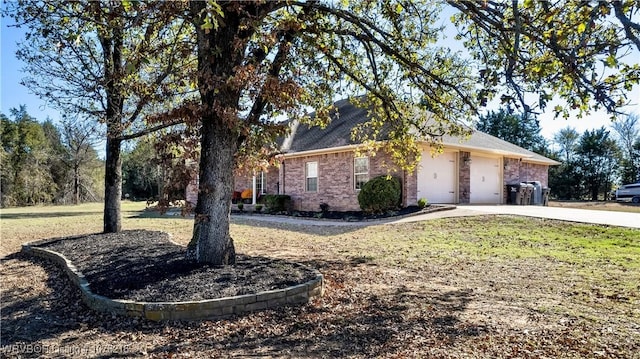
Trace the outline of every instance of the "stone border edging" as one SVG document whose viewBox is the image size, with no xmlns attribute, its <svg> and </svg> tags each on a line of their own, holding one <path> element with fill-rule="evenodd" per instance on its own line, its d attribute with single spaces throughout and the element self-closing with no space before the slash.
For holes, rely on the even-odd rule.
<svg viewBox="0 0 640 359">
<path fill-rule="evenodd" d="M 43 240 L 29 243 L 22 245 L 22 252 L 52 261 L 62 266 L 65 272 L 71 280 L 81 291 L 82 300 L 93 310 L 127 316 L 145 318 L 153 321 L 172 320 L 191 320 L 216 319 L 233 314 L 239 314 L 282 306 L 288 304 L 307 304 L 312 297 L 324 295 L 324 282 L 322 274 L 315 270 L 316 276 L 312 281 L 286 288 L 230 297 L 195 301 L 173 302 L 138 302 L 129 300 L 113 299 L 93 293 L 85 276 L 61 253 L 36 247 L 41 244 L 61 239 L 60 238 L 51 240 Z"/>
</svg>

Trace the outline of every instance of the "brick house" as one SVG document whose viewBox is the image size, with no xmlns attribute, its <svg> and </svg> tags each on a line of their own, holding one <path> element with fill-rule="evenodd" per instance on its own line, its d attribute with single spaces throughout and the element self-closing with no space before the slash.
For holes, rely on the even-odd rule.
<svg viewBox="0 0 640 359">
<path fill-rule="evenodd" d="M 269 193 L 290 195 L 295 210 L 318 211 L 320 203 L 328 203 L 331 210 L 359 210 L 357 198 L 360 186 L 369 179 L 381 175 L 390 174 L 400 178 L 403 185 L 403 205 L 413 205 L 422 197 L 432 203 L 502 204 L 506 202 L 506 185 L 529 181 L 539 181 L 544 187 L 548 186 L 548 167 L 560 163 L 484 133 L 476 131 L 465 141 L 449 136 L 443 137 L 444 152 L 434 157 L 431 156 L 429 145 L 425 143 L 421 160 L 417 170 L 409 173 L 394 166 L 389 155 L 382 153 L 366 157 L 356 157 L 355 152 L 358 144 L 351 141 L 351 129 L 357 124 L 366 121 L 367 111 L 352 105 L 346 99 L 335 103 L 339 115 L 324 129 L 302 125 L 294 126 L 288 138 L 283 141 L 280 154 L 276 156 L 279 166 L 251 176 L 243 175 L 236 176 L 234 187 L 236 191 L 255 188 L 254 193 Z M 195 202 L 196 197 L 192 188 L 186 199 Z"/>
</svg>

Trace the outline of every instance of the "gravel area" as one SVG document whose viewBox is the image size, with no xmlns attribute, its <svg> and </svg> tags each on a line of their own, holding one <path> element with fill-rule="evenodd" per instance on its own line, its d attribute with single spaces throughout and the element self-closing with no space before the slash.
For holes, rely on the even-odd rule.
<svg viewBox="0 0 640 359">
<path fill-rule="evenodd" d="M 97 234 L 56 240 L 39 246 L 62 254 L 72 262 L 86 277 L 93 292 L 114 299 L 125 299 L 151 302 L 174 301 L 188 301 L 219 298 L 254 293 L 267 290 L 280 289 L 306 282 L 316 277 L 312 269 L 287 261 L 255 256 L 238 255 L 236 266 L 217 266 L 203 265 L 185 259 L 185 248 L 172 242 L 166 233 L 152 231 L 136 230 L 109 234 Z"/>
</svg>

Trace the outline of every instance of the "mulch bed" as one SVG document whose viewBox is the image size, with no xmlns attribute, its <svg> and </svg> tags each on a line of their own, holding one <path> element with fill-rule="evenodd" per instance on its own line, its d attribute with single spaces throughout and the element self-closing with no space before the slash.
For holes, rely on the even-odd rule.
<svg viewBox="0 0 640 359">
<path fill-rule="evenodd" d="M 302 211 L 282 212 L 277 214 L 282 215 L 286 215 L 294 217 L 316 219 L 341 220 L 351 222 L 366 221 L 408 216 L 434 212 L 449 208 L 455 208 L 451 206 L 434 205 L 430 205 L 424 208 L 421 208 L 417 206 L 409 206 L 401 208 L 397 210 L 389 211 L 382 213 L 366 213 L 362 211 Z M 237 214 L 246 214 L 250 212 L 246 211 L 243 211 L 233 210 L 232 213 Z"/>
<path fill-rule="evenodd" d="M 39 246 L 62 254 L 74 264 L 84 275 L 90 284 L 91 291 L 109 298 L 151 302 L 176 301 L 189 301 L 220 298 L 284 288 L 306 282 L 315 278 L 316 274 L 312 269 L 290 262 L 263 257 L 237 255 L 237 263 L 233 266 L 219 266 L 203 265 L 185 258 L 185 248 L 170 241 L 167 233 L 139 230 L 107 234 L 97 234 L 57 240 Z"/>
</svg>

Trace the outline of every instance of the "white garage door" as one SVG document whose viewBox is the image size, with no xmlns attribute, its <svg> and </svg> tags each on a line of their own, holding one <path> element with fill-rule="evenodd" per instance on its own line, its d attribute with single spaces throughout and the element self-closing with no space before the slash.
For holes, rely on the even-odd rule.
<svg viewBox="0 0 640 359">
<path fill-rule="evenodd" d="M 472 155 L 470 166 L 470 203 L 487 204 L 497 204 L 501 203 L 501 182 L 500 159 L 477 156 Z"/>
<path fill-rule="evenodd" d="M 456 203 L 457 199 L 456 152 L 445 152 L 432 158 L 428 151 L 423 154 L 417 173 L 417 199 L 423 198 L 427 199 L 429 203 Z"/>
</svg>

